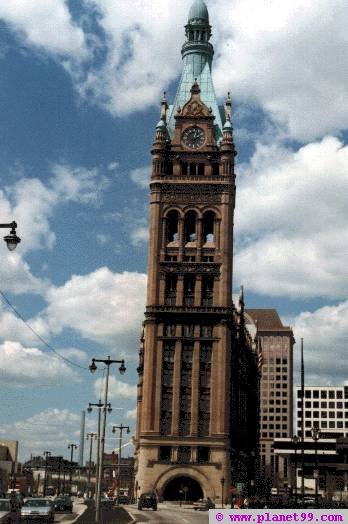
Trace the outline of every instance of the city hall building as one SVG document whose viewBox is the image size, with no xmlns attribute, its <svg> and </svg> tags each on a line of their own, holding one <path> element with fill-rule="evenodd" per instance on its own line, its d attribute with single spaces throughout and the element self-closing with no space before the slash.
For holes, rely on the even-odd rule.
<svg viewBox="0 0 348 524">
<path fill-rule="evenodd" d="M 165 499 L 195 500 L 204 497 L 228 500 L 232 486 L 241 485 L 245 487 L 254 478 L 258 455 L 258 399 L 259 380 L 257 346 L 251 333 L 246 328 L 243 292 L 234 306 L 232 299 L 233 224 L 236 191 L 234 167 L 235 151 L 231 118 L 231 100 L 228 93 L 224 107 L 218 105 L 212 81 L 211 72 L 214 50 L 210 42 L 211 32 L 207 7 L 202 0 L 196 0 L 191 7 L 185 28 L 186 40 L 182 48 L 183 68 L 178 88 L 172 106 L 163 95 L 159 122 L 156 127 L 152 153 L 152 174 L 150 186 L 150 239 L 149 244 L 147 302 L 142 334 L 138 372 L 136 455 L 136 494 L 153 491 Z"/>
</svg>

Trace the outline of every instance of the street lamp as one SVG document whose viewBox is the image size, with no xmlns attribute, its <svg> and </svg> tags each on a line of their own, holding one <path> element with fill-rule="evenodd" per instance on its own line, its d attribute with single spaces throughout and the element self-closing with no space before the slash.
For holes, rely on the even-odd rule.
<svg viewBox="0 0 348 524">
<path fill-rule="evenodd" d="M 320 437 L 320 431 L 318 427 L 319 426 L 313 426 L 311 430 L 311 434 L 314 441 L 315 451 L 315 471 L 313 477 L 314 475 L 315 481 L 315 506 L 318 507 L 318 497 L 319 477 L 318 458 L 317 447 L 317 443 Z"/>
<path fill-rule="evenodd" d="M 120 486 L 121 474 L 121 461 L 122 441 L 122 434 L 124 429 L 126 429 L 128 434 L 130 433 L 130 429 L 129 426 L 125 426 L 122 424 L 119 426 L 116 425 L 112 427 L 112 432 L 115 433 L 117 429 L 120 431 L 119 442 L 118 464 L 118 474 L 117 491 L 117 495 L 116 504 L 118 507 L 119 503 Z"/>
<path fill-rule="evenodd" d="M 74 449 L 77 449 L 78 446 L 76 444 L 72 443 L 68 445 L 68 449 L 72 450 L 71 451 L 70 462 L 70 472 L 69 476 L 70 488 L 70 492 L 72 489 L 72 473 L 73 461 L 73 457 Z"/>
<path fill-rule="evenodd" d="M 0 228 L 11 228 L 10 234 L 5 236 L 4 240 L 6 243 L 9 250 L 11 251 L 15 250 L 16 246 L 20 243 L 21 240 L 16 234 L 17 223 L 14 220 L 13 222 L 6 224 L 0 224 Z"/>
<path fill-rule="evenodd" d="M 223 476 L 220 480 L 221 486 L 221 494 L 222 506 L 222 510 L 224 507 L 224 489 L 225 479 Z"/>
<path fill-rule="evenodd" d="M 90 366 L 88 367 L 93 374 L 97 369 L 96 361 L 102 363 L 106 366 L 105 382 L 104 399 L 104 406 L 103 411 L 104 411 L 101 441 L 100 449 L 100 453 L 98 475 L 97 493 L 96 500 L 96 524 L 100 524 L 100 512 L 101 490 L 102 479 L 103 471 L 104 455 L 105 441 L 106 421 L 106 417 L 108 401 L 108 393 L 109 375 L 110 365 L 114 363 L 120 363 L 119 371 L 122 376 L 126 371 L 125 363 L 123 359 L 121 360 L 112 360 L 109 355 L 106 359 L 97 359 L 93 358 Z"/>
<path fill-rule="evenodd" d="M 48 461 L 48 457 L 52 456 L 50 451 L 44 451 L 45 461 L 45 466 L 44 483 L 44 491 L 43 495 L 46 496 L 47 486 L 47 475 Z"/>
</svg>

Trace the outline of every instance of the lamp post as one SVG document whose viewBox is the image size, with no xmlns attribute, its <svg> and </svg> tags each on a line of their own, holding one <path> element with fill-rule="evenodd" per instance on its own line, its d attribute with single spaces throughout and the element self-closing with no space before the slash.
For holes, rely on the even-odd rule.
<svg viewBox="0 0 348 524">
<path fill-rule="evenodd" d="M 318 497 L 319 477 L 318 458 L 317 447 L 317 443 L 320 437 L 320 431 L 318 427 L 319 426 L 313 426 L 311 430 L 312 437 L 314 441 L 315 461 L 315 471 L 313 477 L 314 475 L 315 481 L 315 506 L 318 507 Z"/>
<path fill-rule="evenodd" d="M 70 460 L 70 470 L 69 474 L 70 490 L 71 492 L 72 484 L 72 473 L 73 461 L 73 457 L 74 449 L 77 449 L 78 446 L 76 444 L 72 443 L 68 445 L 68 449 L 72 450 L 71 451 Z"/>
<path fill-rule="evenodd" d="M 86 437 L 87 441 L 90 440 L 89 460 L 88 477 L 88 489 L 90 492 L 91 488 L 91 478 L 92 460 L 92 456 L 93 440 L 97 440 L 97 433 L 89 432 Z"/>
<path fill-rule="evenodd" d="M 295 461 L 295 476 L 294 489 L 295 501 L 295 505 L 297 505 L 297 446 L 299 441 L 299 437 L 296 435 L 295 434 L 292 438 L 292 441 L 294 445 Z"/>
<path fill-rule="evenodd" d="M 104 398 L 104 405 L 103 410 L 104 414 L 103 419 L 103 423 L 101 436 L 100 453 L 99 461 L 98 478 L 97 490 L 96 503 L 96 524 L 100 524 L 100 509 L 101 489 L 102 477 L 103 473 L 104 455 L 105 440 L 106 422 L 106 415 L 108 400 L 108 393 L 109 375 L 110 365 L 114 363 L 120 363 L 119 371 L 122 376 L 126 370 L 124 360 L 112 360 L 109 355 L 106 359 L 97 359 L 93 358 L 89 368 L 92 374 L 97 370 L 96 362 L 102 362 L 106 367 L 105 383 Z"/>
<path fill-rule="evenodd" d="M 93 406 L 98 408 L 98 415 L 97 436 L 97 447 L 96 468 L 96 480 L 95 493 L 95 497 L 97 496 L 98 476 L 99 469 L 100 449 L 100 442 L 101 420 L 101 410 L 104 406 L 104 405 L 99 398 L 99 403 L 89 403 L 89 407 L 87 409 L 88 412 L 91 413 L 93 409 Z M 108 412 L 111 413 L 112 411 L 111 405 L 109 402 L 107 406 L 108 408 Z"/>
<path fill-rule="evenodd" d="M 11 228 L 10 234 L 5 236 L 4 240 L 6 243 L 9 250 L 11 251 L 15 250 L 16 246 L 20 243 L 21 240 L 16 234 L 17 223 L 14 220 L 13 222 L 5 224 L 0 224 L 0 228 Z"/>
<path fill-rule="evenodd" d="M 48 461 L 48 457 L 52 456 L 50 451 L 44 451 L 45 461 L 45 466 L 44 483 L 44 488 L 43 493 L 44 497 L 46 495 L 47 487 L 47 475 Z"/>
<path fill-rule="evenodd" d="M 221 486 L 221 494 L 222 506 L 222 510 L 224 507 L 224 489 L 225 479 L 223 476 L 220 480 Z"/>
<path fill-rule="evenodd" d="M 118 464 L 118 474 L 117 491 L 117 495 L 116 504 L 118 507 L 119 503 L 120 485 L 121 473 L 121 461 L 122 441 L 122 434 L 124 429 L 126 429 L 128 434 L 130 433 L 130 429 L 129 426 L 124 426 L 122 423 L 120 426 L 116 426 L 118 425 L 112 427 L 112 432 L 115 433 L 117 429 L 120 431 L 119 442 Z"/>
</svg>

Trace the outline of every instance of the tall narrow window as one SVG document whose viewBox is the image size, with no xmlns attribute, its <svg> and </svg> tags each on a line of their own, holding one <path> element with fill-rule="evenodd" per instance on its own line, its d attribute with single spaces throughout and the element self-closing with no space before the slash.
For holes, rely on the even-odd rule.
<svg viewBox="0 0 348 524">
<path fill-rule="evenodd" d="M 212 347 L 211 343 L 205 342 L 201 344 L 200 353 L 200 368 L 199 391 L 199 404 L 198 432 L 200 436 L 205 436 L 209 435 L 210 413 L 210 389 L 211 369 Z"/>
<path fill-rule="evenodd" d="M 176 296 L 177 280 L 177 276 L 175 275 L 167 275 L 166 281 L 165 294 L 165 305 L 171 306 L 175 306 L 176 304 Z"/>
<path fill-rule="evenodd" d="M 179 427 L 179 436 L 190 435 L 191 413 L 191 391 L 192 369 L 192 365 L 193 347 L 192 343 L 187 343 L 185 342 L 182 347 L 181 364 L 181 377 L 180 400 Z"/>
<path fill-rule="evenodd" d="M 191 163 L 190 166 L 190 176 L 195 176 L 196 174 L 196 165 L 195 163 Z"/>
<path fill-rule="evenodd" d="M 181 172 L 182 176 L 187 176 L 188 172 L 188 163 L 186 162 L 182 162 L 181 167 Z"/>
<path fill-rule="evenodd" d="M 184 282 L 184 305 L 188 307 L 192 307 L 194 305 L 195 283 L 195 276 L 191 275 L 185 275 Z"/>
<path fill-rule="evenodd" d="M 193 211 L 189 211 L 185 216 L 184 232 L 185 238 L 185 243 L 192 242 L 196 240 L 196 213 Z"/>
<path fill-rule="evenodd" d="M 167 435 L 171 433 L 172 414 L 173 386 L 174 359 L 175 343 L 171 341 L 163 343 L 162 381 L 161 413 L 161 418 L 160 429 L 161 435 Z"/>
<path fill-rule="evenodd" d="M 210 307 L 213 306 L 213 298 L 214 282 L 214 278 L 211 276 L 204 276 L 202 279 L 202 298 L 201 302 L 202 306 L 206 307 Z"/>
<path fill-rule="evenodd" d="M 217 163 L 213 163 L 212 166 L 212 175 L 215 176 L 219 176 L 219 164 Z"/>
<path fill-rule="evenodd" d="M 214 241 L 214 226 L 215 214 L 211 211 L 206 211 L 208 212 L 204 213 L 203 220 L 203 242 L 206 243 L 213 243 Z"/>
<path fill-rule="evenodd" d="M 173 210 L 168 213 L 168 214 L 166 218 L 167 220 L 166 242 L 168 243 L 179 240 L 178 239 L 178 224 L 179 216 L 177 210 Z"/>
<path fill-rule="evenodd" d="M 198 166 L 198 175 L 200 176 L 204 176 L 205 172 L 205 165 L 203 163 L 199 163 Z"/>
</svg>

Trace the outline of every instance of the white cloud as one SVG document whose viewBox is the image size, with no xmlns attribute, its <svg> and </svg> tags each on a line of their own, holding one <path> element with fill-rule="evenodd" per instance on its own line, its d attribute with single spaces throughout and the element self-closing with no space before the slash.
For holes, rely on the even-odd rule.
<svg viewBox="0 0 348 524">
<path fill-rule="evenodd" d="M 138 185 L 142 188 L 144 188 L 148 189 L 149 187 L 150 180 L 151 174 L 151 166 L 149 165 L 150 166 L 145 166 L 140 168 L 136 168 L 131 171 L 130 173 L 130 177 L 133 182 Z"/>
<path fill-rule="evenodd" d="M 126 416 L 129 419 L 136 419 L 137 412 L 137 408 L 133 408 L 135 409 L 129 410 L 127 411 Z"/>
<path fill-rule="evenodd" d="M 20 342 L 6 341 L 0 344 L 0 351 L 2 367 L 0 371 L 2 384 L 7 384 L 7 386 L 15 384 L 17 387 L 34 386 L 38 383 L 44 385 L 50 385 L 54 386 L 61 385 L 63 386 L 66 380 L 74 382 L 79 382 L 81 378 L 67 364 L 52 354 L 48 355 L 39 349 L 34 347 L 24 347 Z"/>
<path fill-rule="evenodd" d="M 118 354 L 127 352 L 134 353 L 138 340 L 145 307 L 146 285 L 147 279 L 145 274 L 127 272 L 121 273 L 112 273 L 108 268 L 104 267 L 84 276 L 74 276 L 61 287 L 51 287 L 47 294 L 48 306 L 43 315 L 53 331 L 58 332 L 64 328 L 69 327 L 79 332 L 81 336 L 103 344 L 111 345 Z"/>
<path fill-rule="evenodd" d="M 131 385 L 122 381 L 117 380 L 114 376 L 110 376 L 109 381 L 109 388 L 108 390 L 109 394 L 108 396 L 109 400 L 124 398 L 127 399 L 132 399 L 136 398 L 137 390 L 137 385 Z M 103 388 L 103 379 L 98 378 L 95 383 L 95 393 L 97 398 L 99 398 L 101 389 Z"/>
<path fill-rule="evenodd" d="M 51 53 L 65 56 L 70 55 L 75 56 L 79 59 L 86 57 L 86 47 L 85 36 L 82 30 L 73 21 L 70 14 L 66 0 L 15 0 L 2 0 L 0 4 L 0 16 L 10 27 L 14 28 L 19 35 L 27 44 L 37 46 Z"/>
<path fill-rule="evenodd" d="M 136 228 L 132 230 L 130 235 L 131 239 L 131 242 L 133 246 L 138 246 L 142 244 L 147 242 L 149 238 L 149 231 L 148 227 L 136 227 Z"/>
<path fill-rule="evenodd" d="M 254 292 L 273 295 L 286 295 L 299 298 L 320 296 L 335 297 L 346 297 L 348 292 L 348 278 L 346 257 L 348 210 L 346 202 L 348 191 L 348 148 L 336 138 L 326 137 L 323 141 L 306 145 L 295 152 L 274 146 L 258 146 L 248 165 L 240 167 L 241 176 L 238 183 L 236 215 L 235 219 L 237 236 L 235 264 L 235 281 L 242 282 Z"/>
<path fill-rule="evenodd" d="M 336 305 L 323 307 L 313 312 L 303 312 L 294 318 L 287 320 L 293 325 L 296 340 L 295 353 L 295 359 L 297 370 L 295 376 L 294 383 L 298 385 L 300 381 L 299 369 L 300 351 L 300 342 L 301 336 L 304 340 L 305 383 L 314 385 L 318 384 L 325 385 L 342 385 L 347 379 L 347 370 L 344 364 L 347 360 L 347 339 L 348 317 L 348 301 L 346 300 Z"/>
<path fill-rule="evenodd" d="M 11 311 L 5 310 L 5 307 L 1 303 L 0 308 L 0 341 L 13 340 L 27 346 L 38 344 L 38 337 Z M 40 318 L 28 319 L 28 324 L 32 327 L 34 331 L 44 338 L 49 337 L 49 332 L 48 325 Z"/>
<path fill-rule="evenodd" d="M 34 455 L 42 455 L 44 449 L 50 449 L 53 455 L 66 455 L 66 443 L 70 441 L 74 443 L 73 437 L 80 424 L 80 416 L 66 409 L 49 408 L 26 419 L 8 424 L 2 424 L 0 434 L 6 436 L 6 438 L 17 440 L 19 441 L 19 457 L 21 461 L 27 460 L 31 453 Z"/>
</svg>

